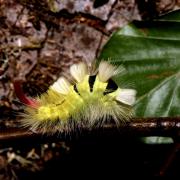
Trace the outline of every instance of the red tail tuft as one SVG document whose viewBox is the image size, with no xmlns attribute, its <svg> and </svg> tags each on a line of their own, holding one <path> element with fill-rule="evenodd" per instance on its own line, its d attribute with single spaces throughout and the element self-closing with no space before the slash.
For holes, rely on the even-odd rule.
<svg viewBox="0 0 180 180">
<path fill-rule="evenodd" d="M 20 101 L 25 104 L 32 107 L 32 108 L 36 108 L 40 105 L 38 103 L 35 99 L 31 99 L 26 96 L 23 91 L 21 87 L 21 82 L 17 80 L 15 82 L 14 80 L 14 84 L 13 82 L 15 92 Z"/>
</svg>

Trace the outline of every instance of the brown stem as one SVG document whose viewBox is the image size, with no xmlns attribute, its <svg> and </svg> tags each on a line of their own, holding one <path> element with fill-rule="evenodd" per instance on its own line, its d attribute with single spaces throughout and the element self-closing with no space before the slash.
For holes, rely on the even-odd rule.
<svg viewBox="0 0 180 180">
<path fill-rule="evenodd" d="M 177 153 L 180 149 L 180 143 L 175 143 L 175 144 L 169 155 L 165 161 L 165 163 L 163 163 L 163 165 L 160 170 L 159 175 L 161 176 L 165 176 L 167 172 L 174 160 L 177 154 Z"/>
<path fill-rule="evenodd" d="M 131 122 L 123 125 L 117 128 L 116 126 L 110 124 L 102 127 L 91 130 L 84 128 L 81 129 L 81 134 L 86 133 L 90 133 L 90 135 L 98 135 L 111 134 L 116 135 L 137 136 L 150 136 L 154 135 L 165 136 L 177 137 L 180 136 L 180 117 L 176 117 L 172 118 L 168 117 L 169 118 L 159 118 L 135 119 Z M 49 136 L 44 135 L 41 133 L 35 133 L 31 132 L 28 130 L 20 128 L 12 128 L 14 129 L 1 130 L 0 133 L 0 143 L 4 143 L 3 142 L 7 143 L 12 141 L 17 142 L 17 140 L 26 140 L 34 138 L 38 141 L 39 141 L 39 139 L 46 141 L 50 139 L 67 140 L 67 136 L 63 133 L 56 135 L 58 134 L 53 134 Z M 76 136 L 76 132 L 71 134 L 71 139 L 78 137 Z"/>
</svg>

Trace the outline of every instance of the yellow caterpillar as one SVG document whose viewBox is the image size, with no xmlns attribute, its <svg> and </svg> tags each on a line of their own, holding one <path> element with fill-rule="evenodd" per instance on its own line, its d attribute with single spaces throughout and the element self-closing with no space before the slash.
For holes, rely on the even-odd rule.
<svg viewBox="0 0 180 180">
<path fill-rule="evenodd" d="M 124 68 L 121 66 L 117 67 L 112 65 L 105 61 L 101 61 L 93 84 L 91 86 L 89 80 L 92 77 L 88 70 L 87 64 L 82 62 L 75 64 L 70 67 L 70 73 L 72 77 L 76 83 L 72 84 L 64 77 L 60 77 L 55 83 L 50 86 L 47 92 L 36 98 L 31 100 L 24 101 L 28 106 L 25 107 L 25 112 L 24 117 L 22 121 L 24 126 L 28 126 L 31 130 L 35 131 L 48 132 L 49 130 L 54 132 L 58 131 L 62 131 L 71 129 L 75 127 L 92 127 L 97 125 L 101 125 L 106 122 L 110 119 L 113 119 L 118 126 L 122 121 L 126 121 L 130 119 L 132 115 L 132 107 L 135 101 L 136 91 L 133 89 L 122 89 L 118 87 L 116 90 L 108 90 L 107 88 L 109 79 L 118 74 L 123 72 Z"/>
</svg>

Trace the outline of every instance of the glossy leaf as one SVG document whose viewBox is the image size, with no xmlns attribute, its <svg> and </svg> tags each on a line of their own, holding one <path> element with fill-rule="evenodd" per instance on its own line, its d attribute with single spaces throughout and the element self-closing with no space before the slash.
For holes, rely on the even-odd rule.
<svg viewBox="0 0 180 180">
<path fill-rule="evenodd" d="M 143 143 L 148 144 L 170 144 L 174 143 L 173 139 L 171 137 L 167 137 L 155 136 L 150 136 L 148 137 L 142 137 L 141 140 Z"/>
<path fill-rule="evenodd" d="M 115 78 L 115 81 L 122 87 L 131 85 L 133 83 L 135 88 L 138 92 L 138 98 L 136 104 L 135 103 L 136 116 L 145 117 L 155 117 L 180 116 L 180 11 L 176 11 L 162 17 L 153 21 L 145 22 L 135 22 L 126 26 L 114 33 L 103 49 L 99 59 L 111 59 L 112 62 L 118 64 L 123 64 L 127 70 L 127 74 Z"/>
</svg>

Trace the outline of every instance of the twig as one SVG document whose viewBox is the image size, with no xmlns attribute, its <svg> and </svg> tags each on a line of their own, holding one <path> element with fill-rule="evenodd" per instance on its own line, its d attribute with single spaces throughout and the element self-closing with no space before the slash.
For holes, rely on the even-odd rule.
<svg viewBox="0 0 180 180">
<path fill-rule="evenodd" d="M 180 149 L 180 143 L 175 143 L 174 147 L 173 148 L 167 158 L 163 164 L 163 165 L 160 170 L 159 175 L 163 177 L 165 176 L 167 172 L 174 160 L 177 154 L 177 153 Z"/>
<path fill-rule="evenodd" d="M 80 135 L 87 134 L 95 136 L 98 135 L 105 135 L 110 134 L 122 136 L 124 135 L 129 136 L 151 136 L 153 135 L 177 137 L 180 136 L 180 117 L 176 117 L 172 118 L 168 117 L 170 118 L 159 118 L 135 119 L 131 122 L 123 125 L 117 128 L 117 126 L 113 125 L 108 125 L 90 130 L 86 128 L 82 128 L 81 130 L 77 132 L 75 131 L 69 134 L 71 135 L 70 140 L 71 140 L 77 137 L 78 132 L 80 132 Z M 54 134 L 48 136 L 44 134 L 40 133 L 35 133 L 31 132 L 28 130 L 20 128 L 14 128 L 12 129 L 1 130 L 0 133 L 0 144 L 5 143 L 7 144 L 11 142 L 23 141 L 28 144 L 28 139 L 32 139 L 36 141 L 48 141 L 53 139 L 54 140 L 69 140 L 68 136 L 64 133 Z"/>
</svg>

